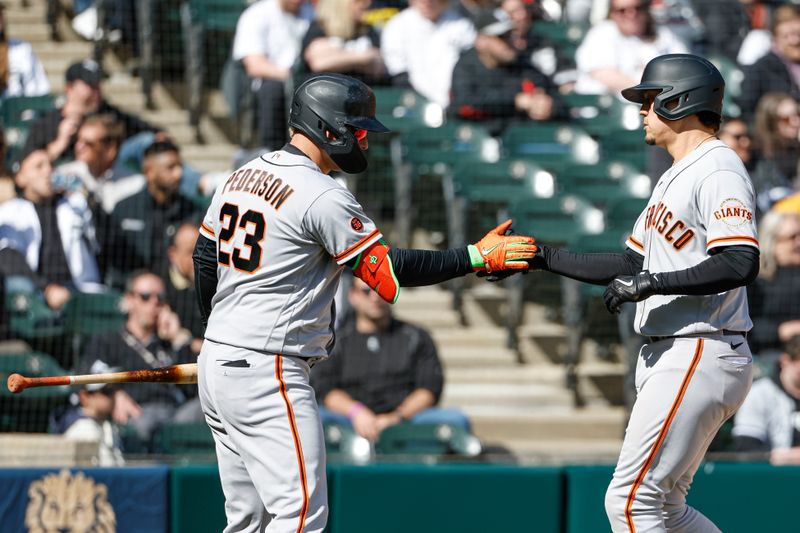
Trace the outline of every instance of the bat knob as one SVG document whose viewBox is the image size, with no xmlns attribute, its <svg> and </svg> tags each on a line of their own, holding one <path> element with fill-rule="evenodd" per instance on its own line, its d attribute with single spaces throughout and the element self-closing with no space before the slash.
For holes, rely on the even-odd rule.
<svg viewBox="0 0 800 533">
<path fill-rule="evenodd" d="M 21 375 L 17 373 L 9 375 L 7 382 L 7 388 L 13 393 L 18 393 L 24 390 L 25 386 L 25 378 Z"/>
</svg>

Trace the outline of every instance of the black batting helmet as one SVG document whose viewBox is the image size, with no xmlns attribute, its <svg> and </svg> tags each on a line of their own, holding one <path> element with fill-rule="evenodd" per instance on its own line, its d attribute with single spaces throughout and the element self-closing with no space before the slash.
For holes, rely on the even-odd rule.
<svg viewBox="0 0 800 533">
<path fill-rule="evenodd" d="M 644 92 L 654 90 L 660 91 L 653 101 L 654 111 L 660 116 L 669 120 L 675 120 L 704 111 L 709 111 L 721 117 L 725 83 L 718 69 L 709 61 L 701 57 L 689 54 L 666 54 L 653 59 L 646 65 L 639 85 L 622 90 L 622 96 L 627 100 L 641 104 L 644 100 Z M 677 99 L 677 106 L 672 109 L 666 108 L 666 103 Z"/>
<path fill-rule="evenodd" d="M 366 169 L 367 162 L 352 131 L 359 129 L 380 133 L 389 132 L 388 128 L 375 118 L 376 101 L 373 91 L 364 83 L 346 75 L 331 73 L 324 73 L 309 78 L 296 89 L 292 101 L 289 120 L 289 126 L 305 134 L 321 147 L 342 170 L 349 173 L 359 173 Z"/>
</svg>

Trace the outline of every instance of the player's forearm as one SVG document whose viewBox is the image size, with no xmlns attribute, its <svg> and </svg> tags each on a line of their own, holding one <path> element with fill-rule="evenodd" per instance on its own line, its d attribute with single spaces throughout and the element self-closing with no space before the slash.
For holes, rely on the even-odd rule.
<svg viewBox="0 0 800 533">
<path fill-rule="evenodd" d="M 721 293 L 739 287 L 744 286 L 755 280 L 759 269 L 759 252 L 756 248 L 748 246 L 730 246 L 693 267 L 684 270 L 660 273 L 655 276 L 653 287 L 657 294 L 705 295 Z"/>
<path fill-rule="evenodd" d="M 627 249 L 625 253 L 578 253 L 562 250 L 539 244 L 539 252 L 533 262 L 532 267 L 545 270 L 583 282 L 601 285 L 606 285 L 619 275 L 633 275 L 641 271 L 643 263 L 643 256 Z"/>
<path fill-rule="evenodd" d="M 394 411 L 403 419 L 407 420 L 412 418 L 422 411 L 432 407 L 436 404 L 436 399 L 433 393 L 429 390 L 420 388 L 415 390 L 404 399 L 401 403 Z"/>
<path fill-rule="evenodd" d="M 211 302 L 217 288 L 217 270 L 216 247 L 214 241 L 207 238 L 202 235 L 199 235 L 193 255 L 193 261 L 195 272 L 195 287 L 198 303 L 204 324 L 206 326 L 211 310 Z"/>
<path fill-rule="evenodd" d="M 449 249 L 442 251 L 411 249 L 391 248 L 389 252 L 392 261 L 392 265 L 395 276 L 401 286 L 424 286 L 436 284 L 473 272 L 473 268 L 466 248 Z"/>
</svg>

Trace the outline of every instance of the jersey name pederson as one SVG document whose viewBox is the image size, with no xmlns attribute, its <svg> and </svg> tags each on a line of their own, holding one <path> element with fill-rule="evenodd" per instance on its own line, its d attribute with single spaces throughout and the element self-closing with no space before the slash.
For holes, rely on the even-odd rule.
<svg viewBox="0 0 800 533">
<path fill-rule="evenodd" d="M 273 174 L 261 169 L 246 168 L 233 173 L 225 182 L 222 193 L 231 192 L 246 192 L 258 197 L 260 197 L 277 211 L 285 201 L 295 191 L 290 185 L 284 184 L 282 179 Z"/>
</svg>

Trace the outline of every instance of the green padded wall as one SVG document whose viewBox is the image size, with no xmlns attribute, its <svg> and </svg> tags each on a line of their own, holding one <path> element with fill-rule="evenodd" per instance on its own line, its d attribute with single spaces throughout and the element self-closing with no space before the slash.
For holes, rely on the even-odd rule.
<svg viewBox="0 0 800 533">
<path fill-rule="evenodd" d="M 797 525 L 797 496 L 800 485 L 800 467 L 774 467 L 768 464 L 750 463 L 704 463 L 695 476 L 688 498 L 689 503 L 715 522 L 724 533 L 786 532 L 800 530 Z M 610 531 L 604 508 L 605 491 L 613 472 L 613 465 L 569 467 L 565 468 L 567 489 L 566 514 L 566 533 L 604 533 Z"/>
<path fill-rule="evenodd" d="M 504 531 L 546 533 L 559 533 L 563 530 L 561 516 L 563 477 L 561 468 L 528 468 L 487 465 L 376 465 L 363 467 L 342 465 L 332 467 L 330 533 L 421 533 L 436 532 L 483 533 Z"/>
<path fill-rule="evenodd" d="M 223 530 L 226 524 L 224 505 L 224 499 L 219 479 L 217 464 L 172 467 L 170 474 L 170 524 L 172 533 L 203 532 L 219 532 Z"/>
</svg>

